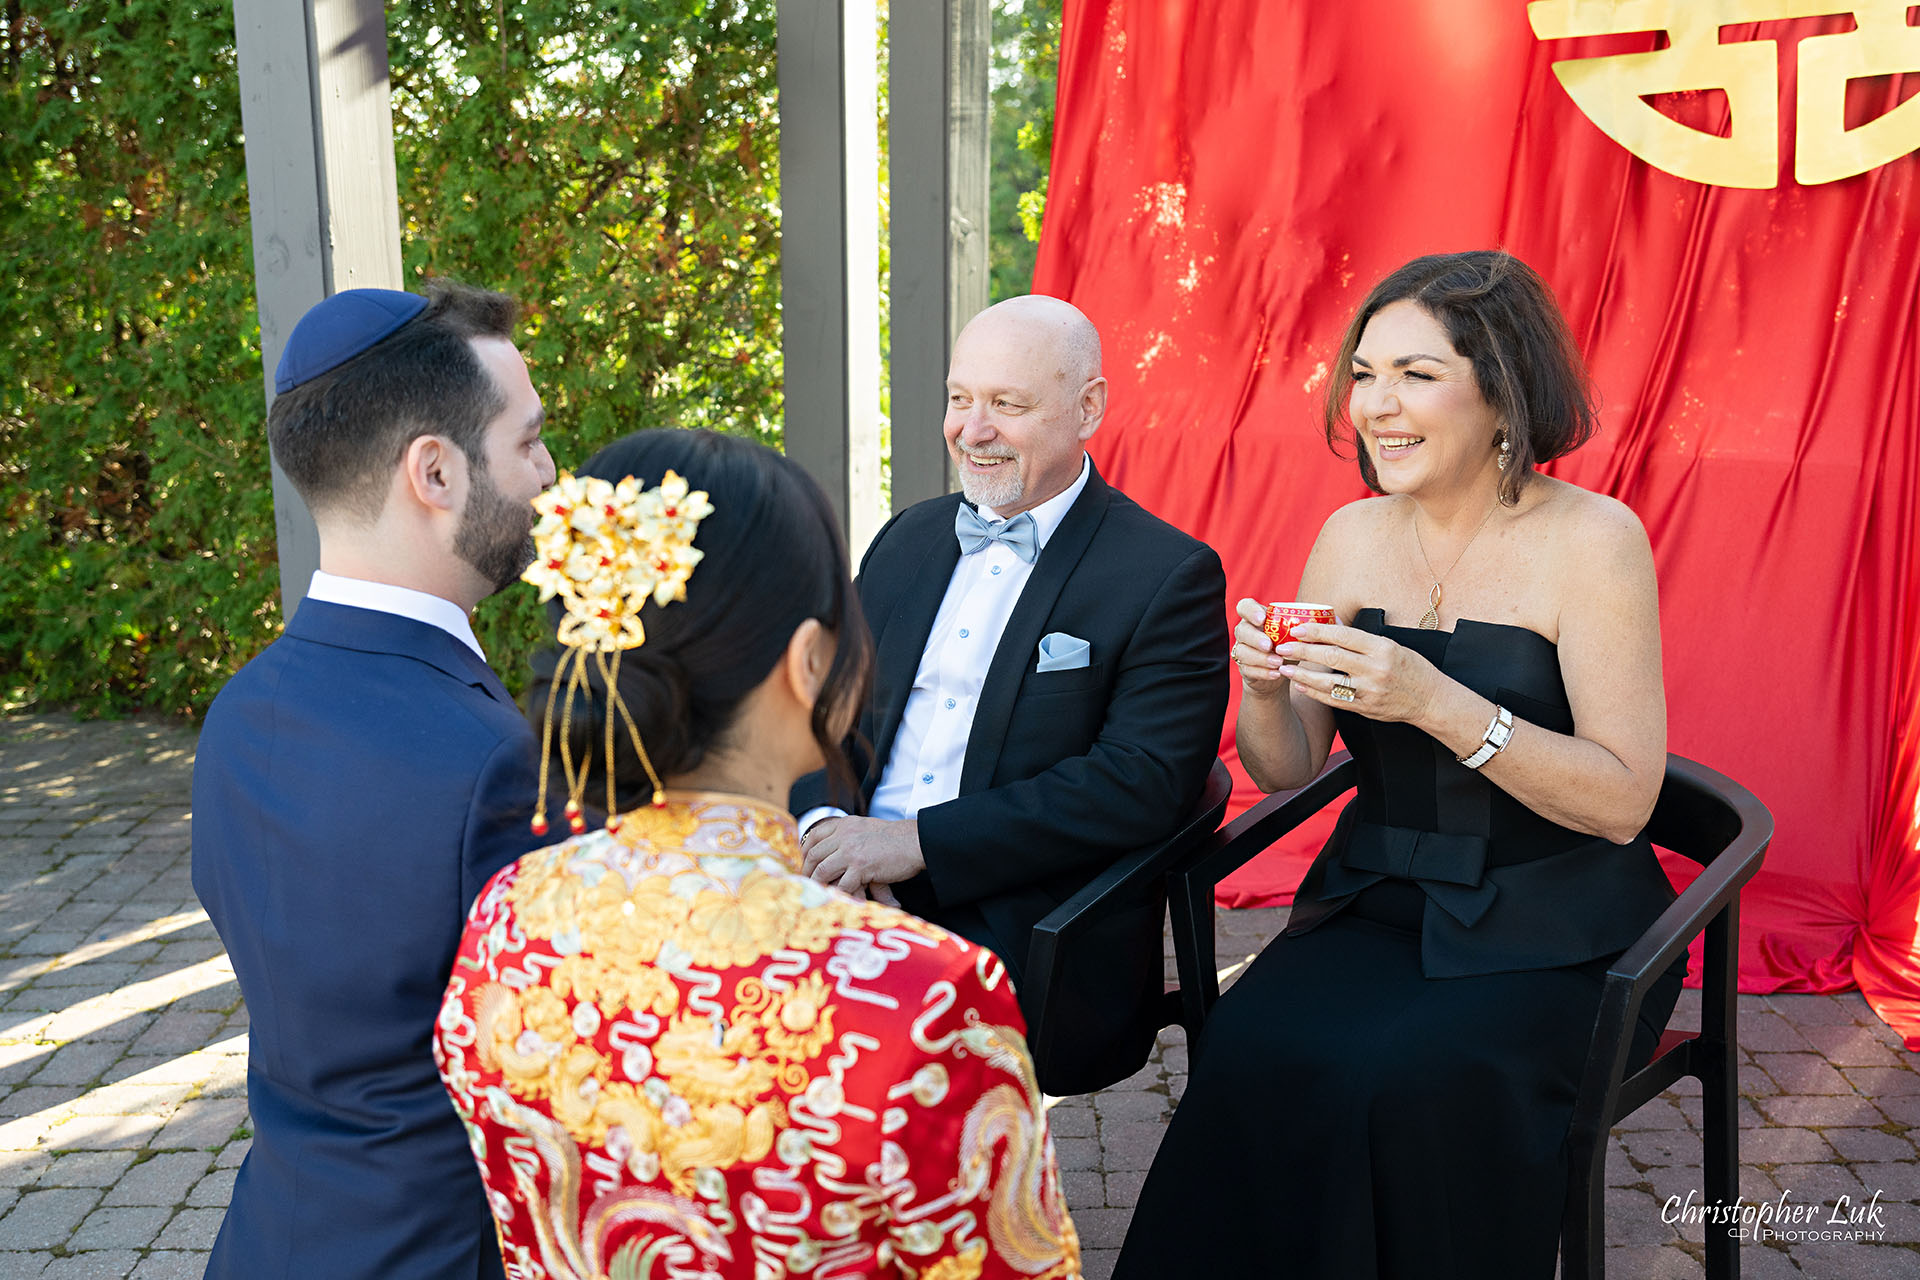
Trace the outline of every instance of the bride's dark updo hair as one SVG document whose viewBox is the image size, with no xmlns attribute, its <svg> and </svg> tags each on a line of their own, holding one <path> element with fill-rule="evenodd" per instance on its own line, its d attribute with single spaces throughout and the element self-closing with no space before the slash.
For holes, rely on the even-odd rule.
<svg viewBox="0 0 1920 1280">
<path fill-rule="evenodd" d="M 704 554 L 687 583 L 686 599 L 662 607 L 649 601 L 641 614 L 646 643 L 621 655 L 617 683 L 656 770 L 664 779 L 696 768 L 731 733 L 746 695 L 762 683 L 781 658 L 796 627 L 814 618 L 837 640 L 834 657 L 812 712 L 811 727 L 837 791 L 859 791 L 839 737 L 869 693 L 872 641 L 851 586 L 847 555 L 834 513 L 820 487 L 804 470 L 770 447 L 713 432 L 670 428 L 635 432 L 596 452 L 575 474 L 617 482 L 631 475 L 650 489 L 671 469 L 708 496 L 714 509 L 699 525 L 693 546 Z M 597 670 L 590 678 L 591 698 L 575 698 L 568 738 L 575 760 L 591 754 L 585 802 L 603 803 L 606 701 Z M 622 726 L 617 727 L 613 778 L 622 810 L 646 803 L 652 788 Z M 537 655 L 525 706 L 535 726 L 541 726 L 560 650 L 550 647 Z M 552 728 L 557 773 L 562 718 L 557 710 Z M 561 616 L 558 601 L 550 603 L 550 620 L 556 628 Z"/>
</svg>

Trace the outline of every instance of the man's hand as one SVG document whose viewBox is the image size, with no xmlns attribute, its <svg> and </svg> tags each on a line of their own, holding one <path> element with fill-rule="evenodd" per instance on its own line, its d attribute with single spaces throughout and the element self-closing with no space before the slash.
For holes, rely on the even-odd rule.
<svg viewBox="0 0 1920 1280">
<path fill-rule="evenodd" d="M 859 897 L 868 886 L 883 886 L 901 882 L 924 870 L 925 865 L 919 843 L 916 820 L 885 820 L 855 816 L 824 818 L 809 829 L 803 844 L 803 868 L 811 878 Z"/>
</svg>

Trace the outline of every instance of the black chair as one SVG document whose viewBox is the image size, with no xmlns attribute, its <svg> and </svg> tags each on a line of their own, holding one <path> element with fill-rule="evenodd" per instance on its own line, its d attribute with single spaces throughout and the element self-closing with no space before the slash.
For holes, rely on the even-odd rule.
<svg viewBox="0 0 1920 1280">
<path fill-rule="evenodd" d="M 1232 790 L 1226 766 L 1216 759 L 1200 795 L 1180 829 L 1166 841 L 1123 857 L 1042 919 L 1033 930 L 1026 973 L 1031 1052 L 1042 1089 L 1056 1096 L 1092 1092 L 1132 1075 L 1149 1060 L 1159 1028 L 1180 1020 L 1178 1003 L 1165 991 L 1163 946 L 1168 871 L 1216 831 Z M 1130 993 L 1125 1003 L 1116 1008 L 1113 992 Z"/>
<path fill-rule="evenodd" d="M 1569 1180 L 1562 1223 L 1561 1280 L 1604 1280 L 1604 1161 L 1611 1127 L 1688 1074 L 1701 1080 L 1704 1105 L 1704 1193 L 1706 1202 L 1732 1204 L 1738 1195 L 1736 1014 L 1738 891 L 1758 870 L 1773 831 L 1771 814 L 1746 788 L 1696 762 L 1670 754 L 1663 786 L 1646 834 L 1655 844 L 1702 864 L 1703 872 L 1608 971 L 1569 1131 Z M 1224 827 L 1171 873 L 1170 903 L 1181 988 L 1181 1020 L 1194 1038 L 1219 997 L 1213 927 L 1213 892 L 1219 881 L 1356 785 L 1357 768 L 1344 751 L 1306 788 L 1271 795 Z M 1636 1016 L 1654 982 L 1704 930 L 1706 934 L 1700 1031 L 1666 1031 L 1650 1062 L 1629 1073 L 1628 1057 Z M 1722 1227 L 1707 1235 L 1708 1280 L 1738 1280 L 1737 1239 Z"/>
</svg>

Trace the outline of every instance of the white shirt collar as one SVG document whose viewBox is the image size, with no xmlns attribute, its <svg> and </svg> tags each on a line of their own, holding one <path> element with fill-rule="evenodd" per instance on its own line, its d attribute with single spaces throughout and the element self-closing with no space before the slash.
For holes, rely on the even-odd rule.
<svg viewBox="0 0 1920 1280">
<path fill-rule="evenodd" d="M 330 574 L 322 569 L 313 573 L 306 598 L 386 613 L 428 624 L 444 631 L 468 647 L 484 662 L 486 658 L 465 611 L 456 604 L 439 596 L 391 584 Z"/>
<path fill-rule="evenodd" d="M 1086 486 L 1091 472 L 1090 457 L 1083 452 L 1082 467 L 1076 480 L 1068 488 L 1029 511 L 1034 520 L 1038 547 L 1044 548 Z M 1006 519 L 989 508 L 980 512 L 990 525 L 1001 523 Z"/>
</svg>

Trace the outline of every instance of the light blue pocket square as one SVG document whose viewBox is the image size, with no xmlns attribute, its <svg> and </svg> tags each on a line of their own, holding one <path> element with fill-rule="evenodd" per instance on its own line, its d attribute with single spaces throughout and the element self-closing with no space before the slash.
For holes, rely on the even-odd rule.
<svg viewBox="0 0 1920 1280">
<path fill-rule="evenodd" d="M 1037 673 L 1085 668 L 1090 664 L 1090 646 L 1088 642 L 1063 632 L 1055 632 L 1047 635 L 1041 640 L 1038 649 Z"/>
</svg>

